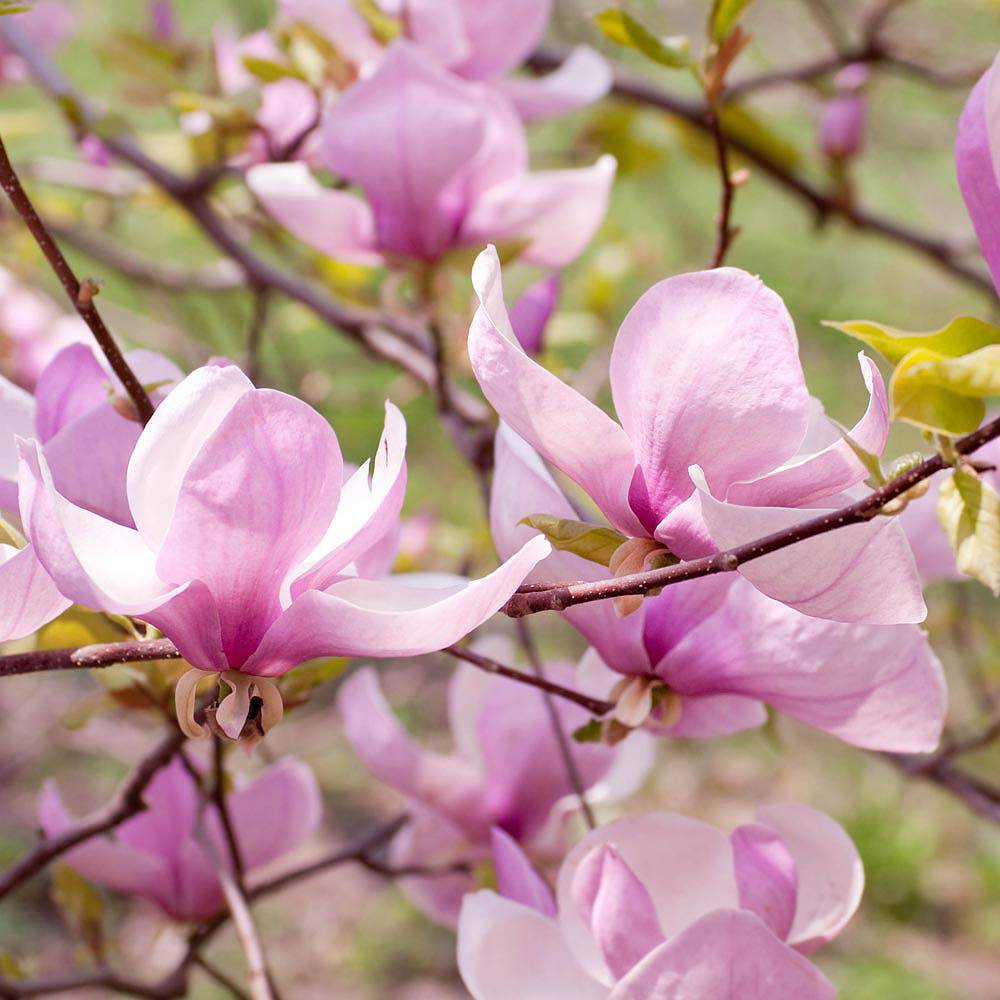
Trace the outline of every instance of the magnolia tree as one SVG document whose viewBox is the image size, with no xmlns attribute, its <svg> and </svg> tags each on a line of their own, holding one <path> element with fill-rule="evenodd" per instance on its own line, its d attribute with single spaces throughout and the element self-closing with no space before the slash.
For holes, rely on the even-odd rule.
<svg viewBox="0 0 1000 1000">
<path fill-rule="evenodd" d="M 0 272 L 0 686 L 7 685 L 2 905 L 45 933 L 15 934 L 0 952 L 0 996 L 346 996 L 350 992 L 297 935 L 271 934 L 256 905 L 296 886 L 310 936 L 324 926 L 324 897 L 372 891 L 352 870 L 389 880 L 447 941 L 453 982 L 426 996 L 455 996 L 459 980 L 475 1000 L 823 1000 L 837 996 L 837 967 L 822 952 L 865 904 L 862 854 L 840 822 L 844 800 L 822 784 L 745 788 L 738 807 L 714 808 L 710 783 L 682 793 L 675 768 L 750 730 L 772 735 L 738 754 L 826 755 L 838 741 L 861 749 L 857 782 L 882 761 L 937 785 L 952 813 L 972 812 L 984 838 L 1000 826 L 1000 788 L 968 760 L 1000 734 L 996 685 L 976 674 L 967 630 L 952 675 L 964 707 L 946 732 L 948 688 L 924 620 L 1000 588 L 999 426 L 986 401 L 1000 392 L 1000 329 L 984 318 L 933 316 L 931 333 L 896 328 L 910 289 L 892 288 L 876 321 L 826 317 L 860 352 L 828 354 L 834 420 L 808 387 L 785 294 L 809 302 L 757 255 L 733 219 L 771 188 L 923 259 L 941 286 L 964 285 L 989 316 L 1000 276 L 1000 71 L 972 59 L 950 71 L 905 50 L 908 4 L 889 0 L 859 11 L 805 3 L 794 15 L 828 36 L 826 56 L 759 69 L 771 22 L 746 0 L 689 5 L 690 38 L 662 34 L 664 11 L 563 9 L 563 32 L 593 45 L 548 48 L 552 4 L 543 0 L 278 0 L 275 10 L 205 10 L 154 0 L 124 29 L 83 5 L 5 3 L 0 22 L 0 78 L 22 117 L 0 113 L 5 271 Z M 607 335 L 561 342 L 588 317 L 560 294 L 590 246 L 613 250 L 615 176 L 657 166 L 663 154 L 645 132 L 666 120 L 683 129 L 695 185 L 716 184 L 715 213 L 697 219 L 680 266 L 662 267 L 626 310 L 589 313 Z M 864 205 L 859 192 L 869 100 L 898 73 L 924 88 L 969 92 L 954 126 L 957 182 L 979 245 L 965 248 Z M 805 88 L 812 94 L 813 142 L 791 146 L 753 106 L 759 93 Z M 250 311 L 220 344 L 178 305 L 192 295 Z M 87 750 L 130 768 L 106 800 L 75 758 Z M 303 328 L 353 345 L 327 363 L 296 356 Z M 16 131 L 29 113 L 74 141 L 40 153 Z M 675 224 L 644 203 L 629 235 L 642 239 Z M 630 284 L 629 263 L 582 274 L 588 285 Z M 788 717 L 824 734 L 798 750 L 782 737 Z M 85 56 L 101 53 L 118 87 L 97 86 Z M 134 289 L 130 304 L 116 303 L 89 271 Z M 385 922 L 370 947 L 384 958 L 401 932 Z M 836 269 L 836 238 L 813 236 L 814 253 Z M 962 997 L 994 996 L 996 965 Z M 187 233 L 171 254 L 160 239 L 165 225 Z"/>
</svg>

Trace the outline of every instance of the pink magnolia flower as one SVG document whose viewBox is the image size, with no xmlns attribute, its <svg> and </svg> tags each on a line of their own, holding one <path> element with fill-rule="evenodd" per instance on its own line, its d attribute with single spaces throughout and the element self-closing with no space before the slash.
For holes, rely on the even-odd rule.
<svg viewBox="0 0 1000 1000">
<path fill-rule="evenodd" d="M 615 167 L 614 158 L 602 156 L 592 168 L 530 172 L 524 129 L 511 107 L 491 90 L 449 74 L 409 41 L 395 41 L 373 75 L 353 85 L 329 108 L 322 127 L 322 161 L 331 172 L 363 189 L 368 202 L 347 191 L 322 187 L 303 164 L 263 164 L 249 171 L 247 181 L 268 212 L 300 239 L 328 255 L 365 264 L 378 263 L 385 254 L 435 261 L 450 247 L 481 244 L 487 240 L 527 241 L 522 259 L 546 267 L 562 267 L 582 252 L 604 218 Z"/>
<path fill-rule="evenodd" d="M 488 400 L 514 431 L 587 492 L 614 527 L 628 536 L 654 539 L 684 560 L 753 540 L 844 505 L 868 472 L 805 386 L 793 323 L 780 298 L 755 277 L 731 267 L 667 278 L 643 294 L 617 332 L 609 375 L 620 424 L 528 357 L 514 338 L 503 299 L 499 261 L 492 247 L 477 258 L 472 279 L 480 301 L 468 338 L 473 371 Z M 743 564 L 739 572 L 762 592 L 809 615 L 838 621 L 886 624 L 920 622 L 927 613 L 904 530 L 891 518 L 879 518 L 828 533 Z M 852 440 L 871 453 L 883 453 L 889 421 L 884 384 L 875 364 L 862 353 L 858 356 L 870 400 L 866 413 L 850 431 Z"/>
<path fill-rule="evenodd" d="M 125 391 L 102 359 L 86 344 L 74 344 L 61 350 L 41 373 L 33 396 L 0 376 L 0 514 L 15 521 L 18 508 L 17 474 L 18 470 L 17 437 L 34 438 L 44 454 L 57 489 L 81 509 L 130 527 L 132 523 L 125 492 L 126 467 L 142 426 L 120 413 Z M 28 636 L 62 612 L 72 602 L 62 595 L 39 562 L 34 547 L 23 539 L 16 523 L 7 524 L 6 539 L 0 531 L 0 641 Z M 143 383 L 160 386 L 153 399 L 161 398 L 167 388 L 184 377 L 172 362 L 149 351 L 127 351 L 126 358 Z"/>
<path fill-rule="evenodd" d="M 498 837 L 498 893 L 486 889 L 466 897 L 458 929 L 458 964 L 463 980 L 475 1000 L 506 1000 L 511 997 L 568 998 L 591 1000 L 834 1000 L 835 989 L 805 955 L 837 935 L 855 912 L 863 890 L 863 870 L 857 852 L 844 830 L 829 817 L 805 806 L 784 804 L 761 807 L 754 822 L 737 828 L 729 838 L 709 824 L 670 813 L 652 813 L 607 824 L 588 834 L 567 856 L 558 875 L 557 902 L 513 842 Z"/>
<path fill-rule="evenodd" d="M 63 348 L 73 343 L 90 341 L 90 334 L 82 320 L 77 316 L 67 314 L 50 298 L 40 291 L 24 284 L 8 270 L 0 268 L 0 373 L 25 389 L 32 390 L 42 371 Z"/>
<path fill-rule="evenodd" d="M 383 697 L 375 671 L 369 668 L 352 675 L 341 687 L 338 703 L 347 738 L 355 751 L 376 777 L 406 796 L 410 821 L 392 842 L 391 861 L 394 866 L 439 866 L 457 862 L 478 863 L 489 856 L 490 828 L 498 827 L 521 844 L 537 861 L 548 862 L 561 858 L 566 848 L 566 823 L 578 808 L 541 693 L 509 679 L 490 675 L 464 664 L 454 672 L 448 688 L 448 713 L 455 749 L 448 755 L 424 750 L 402 729 Z M 652 764 L 653 743 L 639 732 L 615 749 L 593 744 L 571 746 L 590 803 L 617 801 L 638 789 Z M 453 926 L 464 894 L 475 888 L 472 872 L 439 877 L 403 879 L 402 885 L 414 903 L 434 919 Z M 585 710 L 571 703 L 557 699 L 556 710 L 567 735 L 588 720 Z M 568 663 L 548 663 L 545 676 L 554 681 L 572 686 L 573 670 Z"/>
<path fill-rule="evenodd" d="M 960 117 L 955 150 L 958 181 L 984 257 L 996 284 L 1000 290 L 1000 70 L 1000 54 L 973 89 Z"/>
<path fill-rule="evenodd" d="M 138 439 L 126 475 L 128 506 L 135 528 L 85 510 L 59 491 L 42 447 L 35 441 L 20 441 L 20 509 L 26 535 L 62 594 L 87 607 L 139 617 L 167 634 L 196 669 L 177 685 L 178 714 L 189 735 L 199 734 L 192 715 L 197 682 L 205 672 L 222 673 L 232 691 L 218 708 L 217 722 L 232 739 L 240 736 L 255 694 L 263 700 L 265 729 L 280 716 L 280 696 L 268 679 L 316 656 L 409 656 L 439 649 L 466 635 L 497 610 L 550 547 L 535 539 L 515 557 L 482 580 L 440 586 L 365 577 L 388 568 L 373 566 L 369 555 L 396 526 L 405 488 L 405 425 L 399 410 L 387 403 L 385 429 L 375 457 L 343 483 L 343 463 L 335 433 L 323 418 L 302 401 L 276 391 L 256 389 L 237 367 L 207 367 L 192 372 L 160 405 Z"/>
<path fill-rule="evenodd" d="M 552 16 L 552 0 L 392 0 L 381 3 L 386 12 L 399 18 L 404 35 L 441 66 L 457 77 L 489 84 L 511 101 L 525 120 L 550 117 L 581 108 L 605 96 L 613 83 L 613 74 L 606 60 L 588 46 L 577 46 L 558 70 L 544 77 L 510 77 L 506 75 L 524 63 L 541 41 Z M 365 21 L 347 0 L 279 0 L 279 13 L 284 21 L 303 21 L 332 41 L 338 51 L 357 65 L 362 76 L 369 74 L 382 56 L 382 49 L 373 39 Z"/>
<path fill-rule="evenodd" d="M 868 80 L 869 72 L 867 65 L 857 63 L 845 67 L 834 77 L 835 95 L 825 102 L 820 121 L 820 145 L 824 154 L 834 159 L 843 160 L 855 156 L 860 152 L 863 145 L 867 113 L 867 99 L 864 93 L 864 87 Z"/>
<path fill-rule="evenodd" d="M 672 585 L 623 618 L 608 600 L 569 607 L 563 614 L 593 645 L 580 664 L 576 687 L 599 698 L 618 698 L 620 721 L 627 726 L 640 725 L 649 717 L 654 729 L 671 736 L 697 738 L 721 736 L 764 724 L 767 705 L 855 745 L 899 752 L 929 752 L 937 746 L 945 719 L 947 695 L 942 668 L 919 626 L 846 624 L 810 617 L 764 595 L 735 574 L 720 574 Z M 535 452 L 503 425 L 495 441 L 496 466 L 491 499 L 491 528 L 501 556 L 518 549 L 533 531 L 518 521 L 538 510 L 572 519 L 574 511 Z M 607 577 L 607 569 L 568 552 L 555 551 L 535 568 L 529 580 L 593 580 Z"/>
<path fill-rule="evenodd" d="M 157 773 L 144 793 L 145 810 L 116 827 L 113 835 L 93 837 L 67 852 L 62 859 L 85 878 L 118 892 L 150 900 L 173 919 L 197 921 L 208 919 L 224 908 L 225 902 L 216 867 L 220 861 L 233 870 L 228 846 L 215 804 L 204 804 L 192 776 L 177 757 Z M 226 803 L 244 870 L 249 874 L 299 847 L 319 825 L 322 809 L 320 793 L 312 771 L 301 762 L 287 757 L 263 771 L 258 777 L 228 794 Z M 53 780 L 45 784 L 38 806 L 39 823 L 46 837 L 55 838 L 74 825 Z"/>
<path fill-rule="evenodd" d="M 66 4 L 52 0 L 44 0 L 35 4 L 28 10 L 16 15 L 15 27 L 33 48 L 46 53 L 59 48 L 70 34 L 73 27 L 74 15 Z M 0 83 L 7 82 L 19 83 L 28 79 L 28 73 L 21 58 L 8 50 L 0 42 Z"/>
</svg>

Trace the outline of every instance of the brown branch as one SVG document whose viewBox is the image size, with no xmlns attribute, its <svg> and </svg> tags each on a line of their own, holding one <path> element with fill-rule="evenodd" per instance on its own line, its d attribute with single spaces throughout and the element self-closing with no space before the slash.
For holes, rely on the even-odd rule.
<svg viewBox="0 0 1000 1000">
<path fill-rule="evenodd" d="M 520 588 L 503 609 L 508 616 L 516 618 L 546 610 L 561 610 L 579 604 L 621 596 L 642 594 L 687 580 L 736 570 L 745 563 L 830 531 L 869 521 L 888 503 L 924 480 L 949 467 L 942 455 L 934 455 L 893 479 L 864 498 L 839 509 L 801 522 L 767 536 L 702 558 L 678 563 L 669 567 L 593 582 L 530 585 Z M 969 454 L 1000 435 L 1000 416 L 972 433 L 956 441 L 954 447 L 959 454 Z"/>
<path fill-rule="evenodd" d="M 225 973 L 199 954 L 192 961 L 194 965 L 198 967 L 215 982 L 239 1000 L 252 1000 L 247 993 Z"/>
<path fill-rule="evenodd" d="M 218 812 L 229 856 L 238 880 L 242 887 L 242 881 L 245 875 L 245 867 L 235 831 L 226 801 L 225 772 L 225 747 L 222 740 L 217 734 L 213 734 L 213 772 L 211 798 Z"/>
<path fill-rule="evenodd" d="M 30 652 L 0 656 L 0 677 L 49 671 L 101 668 L 121 663 L 149 661 L 180 658 L 181 654 L 169 639 L 140 640 L 117 643 L 98 644 L 77 648 L 65 648 Z"/>
<path fill-rule="evenodd" d="M 14 208 L 34 238 L 75 309 L 88 326 L 112 369 L 133 402 L 138 416 L 143 424 L 147 423 L 155 410 L 146 391 L 125 359 L 93 302 L 97 289 L 91 281 L 80 282 L 26 193 L 8 156 L 4 143 L 0 138 L 0 184 Z"/>
<path fill-rule="evenodd" d="M 546 679 L 505 665 L 463 646 L 454 645 L 442 650 L 450 655 L 469 663 L 488 673 L 508 678 L 522 684 L 528 685 L 578 704 L 596 716 L 603 716 L 614 708 L 613 703 L 592 697 L 562 686 Z"/>
<path fill-rule="evenodd" d="M 757 167 L 767 176 L 808 205 L 820 220 L 839 215 L 855 228 L 876 234 L 919 253 L 950 273 L 994 298 L 996 289 L 985 273 L 962 262 L 958 251 L 944 240 L 855 205 L 848 208 L 834 193 L 821 189 L 791 170 L 768 153 L 727 132 L 728 146 Z M 704 103 L 675 95 L 640 76 L 616 68 L 612 94 L 631 103 L 662 110 L 704 131 L 708 131 Z M 565 52 L 541 47 L 530 58 L 526 64 L 535 71 L 551 70 L 564 62 Z"/>
<path fill-rule="evenodd" d="M 81 821 L 60 835 L 42 840 L 36 847 L 0 875 L 0 900 L 58 857 L 84 841 L 107 832 L 145 809 L 143 794 L 158 771 L 169 763 L 182 746 L 185 738 L 179 730 L 174 730 L 165 737 L 135 769 L 112 800 L 92 817 Z"/>
<path fill-rule="evenodd" d="M 996 824 L 1000 824 L 1000 790 L 960 770 L 949 757 L 933 755 L 929 758 L 916 755 L 884 754 L 882 755 L 908 775 L 923 778 L 936 784 L 961 800 L 973 811 Z"/>
<path fill-rule="evenodd" d="M 729 160 L 727 138 L 722 126 L 717 108 L 711 107 L 707 113 L 707 119 L 715 147 L 721 186 L 721 195 L 720 208 L 717 219 L 717 230 L 716 241 L 709 268 L 717 268 L 722 266 L 733 240 L 738 232 L 731 223 L 735 192 Z"/>
</svg>

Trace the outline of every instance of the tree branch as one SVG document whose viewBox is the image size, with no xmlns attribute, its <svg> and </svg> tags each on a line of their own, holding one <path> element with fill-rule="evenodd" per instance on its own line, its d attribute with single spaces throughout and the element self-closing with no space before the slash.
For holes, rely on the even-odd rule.
<svg viewBox="0 0 1000 1000">
<path fill-rule="evenodd" d="M 862 499 L 839 509 L 801 522 L 762 538 L 698 559 L 681 562 L 668 567 L 599 581 L 530 585 L 520 588 L 503 609 L 508 616 L 516 618 L 546 610 L 561 610 L 579 604 L 621 596 L 642 594 L 687 580 L 737 570 L 741 565 L 779 550 L 828 532 L 871 520 L 888 503 L 924 480 L 949 467 L 942 455 L 935 455 L 891 480 Z M 955 450 L 962 455 L 969 454 L 1000 435 L 1000 416 L 955 442 Z"/>
<path fill-rule="evenodd" d="M 180 658 L 181 654 L 173 643 L 167 639 L 139 640 L 117 643 L 98 644 L 77 648 L 65 648 L 30 652 L 0 656 L 0 677 L 50 671 L 101 668 L 121 663 L 149 661 Z"/>
<path fill-rule="evenodd" d="M 155 410 L 146 391 L 125 359 L 106 326 L 93 301 L 97 289 L 91 282 L 81 284 L 26 193 L 8 156 L 4 143 L 0 138 L 0 184 L 13 206 L 28 228 L 62 286 L 76 311 L 86 323 L 112 369 L 133 402 L 138 416 L 143 424 L 147 423 Z"/>
</svg>

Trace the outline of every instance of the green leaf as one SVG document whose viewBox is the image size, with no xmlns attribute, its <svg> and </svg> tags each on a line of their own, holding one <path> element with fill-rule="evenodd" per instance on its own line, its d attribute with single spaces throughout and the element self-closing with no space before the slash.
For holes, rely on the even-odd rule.
<svg viewBox="0 0 1000 1000">
<path fill-rule="evenodd" d="M 265 83 L 272 83 L 286 78 L 305 79 L 304 74 L 293 68 L 268 59 L 253 56 L 245 55 L 242 60 L 245 68 L 254 76 Z"/>
<path fill-rule="evenodd" d="M 671 68 L 689 68 L 691 63 L 688 38 L 679 37 L 659 38 L 628 13 L 617 8 L 609 8 L 595 15 L 595 21 L 605 36 L 618 44 L 636 49 L 658 64 Z"/>
<path fill-rule="evenodd" d="M 991 345 L 1000 344 L 1000 327 L 972 317 L 963 316 L 954 319 L 941 329 L 925 333 L 914 333 L 869 321 L 860 320 L 841 322 L 825 321 L 823 325 L 843 332 L 863 342 L 879 352 L 892 364 L 897 364 L 913 350 L 926 349 L 948 357 L 958 357 Z"/>
<path fill-rule="evenodd" d="M 752 0 L 714 0 L 709 19 L 709 34 L 712 41 L 718 43 L 724 40 L 730 33 Z"/>
<path fill-rule="evenodd" d="M 941 373 L 936 365 L 945 360 L 943 356 L 927 350 L 916 350 L 910 352 L 896 368 L 890 380 L 889 388 L 891 397 L 893 417 L 939 433 L 961 435 L 975 430 L 985 417 L 985 405 L 982 400 L 965 394 L 941 383 Z"/>
<path fill-rule="evenodd" d="M 0 950 L 0 977 L 9 980 L 22 980 L 27 978 L 27 972 L 18 960 L 11 952 L 4 950 Z"/>
<path fill-rule="evenodd" d="M 600 719 L 592 718 L 586 723 L 582 725 L 572 732 L 572 736 L 575 741 L 579 743 L 598 743 L 602 742 L 603 736 L 603 725 Z"/>
<path fill-rule="evenodd" d="M 870 477 L 879 485 L 883 484 L 886 478 L 883 472 L 879 458 L 876 454 L 869 452 L 857 443 L 845 429 L 838 428 L 844 440 L 868 472 Z"/>
<path fill-rule="evenodd" d="M 102 961 L 104 953 L 103 924 L 103 904 L 100 896 L 93 886 L 66 864 L 58 864 L 52 867 L 52 899 L 68 926 L 81 940 L 98 961 Z"/>
<path fill-rule="evenodd" d="M 32 9 L 32 5 L 18 0 L 0 0 L 0 16 L 27 12 Z"/>
<path fill-rule="evenodd" d="M 561 518 L 545 514 L 534 514 L 523 518 L 520 522 L 541 531 L 556 549 L 567 551 L 604 566 L 608 566 L 613 554 L 626 539 L 624 535 L 614 529 L 571 519 Z"/>
<path fill-rule="evenodd" d="M 984 583 L 996 596 L 1000 596 L 1000 495 L 970 468 L 962 464 L 940 488 L 937 513 L 956 555 L 956 564 L 959 571 Z"/>
<path fill-rule="evenodd" d="M 388 45 L 401 34 L 403 26 L 399 19 L 386 14 L 376 0 L 353 0 L 353 6 L 361 14 L 375 38 L 384 45 Z"/>
</svg>

